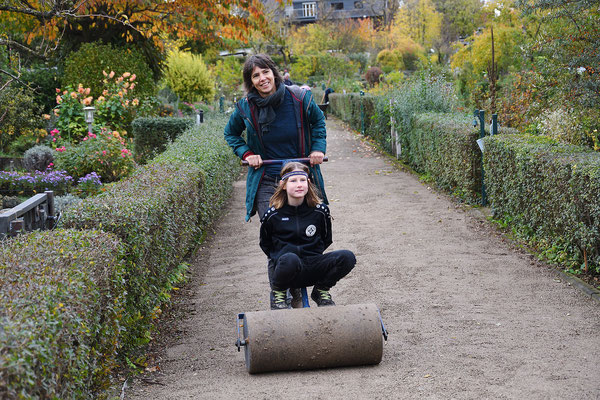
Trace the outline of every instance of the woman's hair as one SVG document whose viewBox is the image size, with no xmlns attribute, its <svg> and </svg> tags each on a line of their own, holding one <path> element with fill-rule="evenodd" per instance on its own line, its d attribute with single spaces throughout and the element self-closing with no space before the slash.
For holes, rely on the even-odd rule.
<svg viewBox="0 0 600 400">
<path fill-rule="evenodd" d="M 281 181 L 271 198 L 269 205 L 278 209 L 287 204 L 287 193 L 284 187 L 287 179 Z M 319 196 L 315 186 L 309 179 L 308 184 L 308 191 L 305 197 L 308 207 L 315 207 L 322 202 L 321 198 Z M 297 162 L 289 162 L 283 166 L 280 175 L 283 176 L 287 173 L 296 170 L 301 170 L 309 174 L 309 168 L 305 164 Z"/>
<path fill-rule="evenodd" d="M 274 62 L 268 55 L 264 54 L 256 54 L 248 57 L 245 62 L 243 67 L 243 71 L 244 87 L 247 93 L 250 93 L 252 91 L 256 91 L 252 82 L 252 73 L 255 67 L 264 68 L 270 69 L 273 73 L 275 82 L 276 89 L 284 81 Z"/>
</svg>

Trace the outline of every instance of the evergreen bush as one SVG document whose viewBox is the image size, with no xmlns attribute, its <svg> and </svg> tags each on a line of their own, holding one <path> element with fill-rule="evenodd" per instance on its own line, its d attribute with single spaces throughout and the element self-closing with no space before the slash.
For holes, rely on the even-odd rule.
<svg viewBox="0 0 600 400">
<path fill-rule="evenodd" d="M 212 101 L 214 96 L 214 82 L 206 65 L 203 60 L 201 55 L 196 55 L 188 52 L 184 52 L 175 50 L 168 53 L 164 72 L 163 81 L 172 91 L 178 95 L 180 100 L 192 103 L 200 100 L 207 101 Z"/>
<path fill-rule="evenodd" d="M 36 170 L 39 171 L 45 171 L 53 163 L 54 159 L 54 151 L 50 147 L 42 145 L 38 145 L 31 148 L 24 153 L 23 161 L 23 165 L 27 170 L 31 172 Z"/>
<path fill-rule="evenodd" d="M 194 125 L 194 120 L 190 118 L 163 117 L 161 118 L 139 118 L 134 120 L 132 124 L 134 143 L 134 148 L 135 158 L 138 163 L 145 163 L 154 156 L 164 151 L 169 143 L 173 141 L 182 133 L 190 128 Z"/>
<path fill-rule="evenodd" d="M 136 92 L 140 98 L 154 96 L 156 91 L 152 70 L 145 62 L 145 59 L 139 50 L 125 47 L 114 47 L 110 44 L 103 44 L 99 42 L 83 43 L 80 49 L 69 54 L 65 61 L 64 73 L 62 79 L 62 86 L 78 87 L 79 84 L 91 89 L 91 96 L 97 98 L 101 96 L 105 86 L 103 82 L 105 78 L 103 71 L 109 73 L 113 70 L 118 77 L 127 72 L 137 75 Z"/>
</svg>

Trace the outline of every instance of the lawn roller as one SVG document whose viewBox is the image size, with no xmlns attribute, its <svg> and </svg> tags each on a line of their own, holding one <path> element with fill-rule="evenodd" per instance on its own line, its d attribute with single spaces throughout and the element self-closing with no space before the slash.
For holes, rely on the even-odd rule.
<svg viewBox="0 0 600 400">
<path fill-rule="evenodd" d="M 378 307 L 374 304 L 360 304 L 319 307 L 310 307 L 307 291 L 304 287 L 299 290 L 301 294 L 301 302 L 292 300 L 293 309 L 246 312 L 237 314 L 237 339 L 235 344 L 238 350 L 244 349 L 246 369 L 251 374 L 268 372 L 380 364 L 383 353 L 383 341 L 387 339 L 388 334 L 381 317 Z M 292 160 L 263 160 L 264 164 L 282 164 L 290 161 L 309 162 L 308 158 Z"/>
</svg>

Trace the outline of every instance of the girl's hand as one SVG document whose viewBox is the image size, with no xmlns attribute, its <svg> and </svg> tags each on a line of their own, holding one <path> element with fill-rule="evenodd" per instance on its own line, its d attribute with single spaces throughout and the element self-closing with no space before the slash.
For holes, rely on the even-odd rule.
<svg viewBox="0 0 600 400">
<path fill-rule="evenodd" d="M 251 155 L 245 158 L 248 163 L 250 167 L 252 167 L 256 169 L 258 169 L 263 163 L 262 159 L 260 155 Z"/>
<path fill-rule="evenodd" d="M 323 163 L 324 153 L 323 153 L 319 151 L 314 151 L 316 152 L 312 152 L 309 156 L 310 158 L 310 162 L 311 166 L 317 165 Z"/>
</svg>

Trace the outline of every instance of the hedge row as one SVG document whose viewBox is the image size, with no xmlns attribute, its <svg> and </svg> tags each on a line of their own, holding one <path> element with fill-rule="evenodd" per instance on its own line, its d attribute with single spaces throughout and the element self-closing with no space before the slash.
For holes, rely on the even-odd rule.
<svg viewBox="0 0 600 400">
<path fill-rule="evenodd" d="M 94 391 L 105 387 L 108 383 L 108 373 L 115 367 L 121 327 L 120 320 L 125 307 L 124 248 L 119 239 L 112 234 L 96 231 L 56 230 L 29 234 L 4 242 L 0 250 L 0 399 L 95 398 Z"/>
<path fill-rule="evenodd" d="M 600 273 L 600 154 L 587 148 L 558 143 L 546 137 L 525 135 L 498 135 L 485 138 L 485 153 L 484 162 L 487 192 L 496 216 L 512 224 L 528 238 L 541 245 L 550 259 L 568 265 L 575 270 L 584 269 L 587 260 L 589 272 Z"/>
<path fill-rule="evenodd" d="M 144 164 L 149 159 L 158 154 L 162 153 L 166 149 L 168 144 L 173 141 L 181 134 L 192 127 L 195 123 L 193 119 L 188 118 L 164 117 L 162 118 L 137 118 L 132 123 L 132 129 L 134 140 L 134 152 L 137 162 Z"/>
<path fill-rule="evenodd" d="M 188 130 L 169 146 L 166 152 L 135 171 L 130 177 L 109 186 L 103 194 L 88 198 L 68 209 L 63 218 L 63 225 L 69 229 L 27 235 L 14 239 L 0 253 L 0 286 L 2 316 L 9 315 L 0 325 L 1 365 L 10 365 L 11 370 L 0 370 L 0 398 L 99 398 L 115 366 L 135 362 L 149 339 L 152 322 L 160 313 L 162 304 L 169 300 L 169 292 L 185 273 L 185 256 L 194 250 L 230 193 L 233 181 L 240 172 L 239 162 L 224 141 L 222 131 L 227 116 L 206 116 L 210 122 Z M 34 266 L 53 278 L 60 271 L 68 271 L 56 279 L 40 279 L 34 288 L 37 298 L 20 288 L 27 286 L 26 279 L 31 275 L 36 282 Z M 64 339 L 66 344 L 57 348 L 56 342 Z M 16 332 L 21 325 L 24 333 Z"/>
<path fill-rule="evenodd" d="M 490 136 L 486 131 L 484 163 L 486 191 L 495 215 L 524 236 L 537 244 L 547 258 L 570 268 L 575 272 L 583 270 L 596 274 L 600 272 L 600 154 L 589 149 L 557 143 L 545 137 L 519 135 L 514 129 L 501 127 L 498 135 Z M 440 187 L 473 204 L 481 203 L 481 153 L 476 143 L 479 136 L 479 127 L 474 128 L 472 124 L 473 117 L 458 112 L 428 113 L 422 111 L 450 108 L 450 103 L 444 105 L 443 87 L 436 93 L 425 80 L 426 85 L 416 83 L 399 95 L 373 97 L 354 94 L 345 95 L 336 93 L 330 95 L 330 112 L 348 123 L 356 130 L 361 130 L 361 102 L 365 111 L 365 134 L 374 139 L 384 150 L 391 151 L 390 122 L 393 115 L 402 146 L 401 159 L 417 171 L 426 175 Z"/>
<path fill-rule="evenodd" d="M 411 167 L 420 172 L 428 174 L 433 181 L 442 189 L 454 194 L 468 202 L 473 203 L 480 201 L 481 185 L 481 153 L 476 142 L 480 134 L 471 125 L 471 119 L 464 115 L 431 113 L 417 115 L 414 128 L 405 135 L 404 140 L 409 145 L 402 148 L 403 157 Z"/>
</svg>

